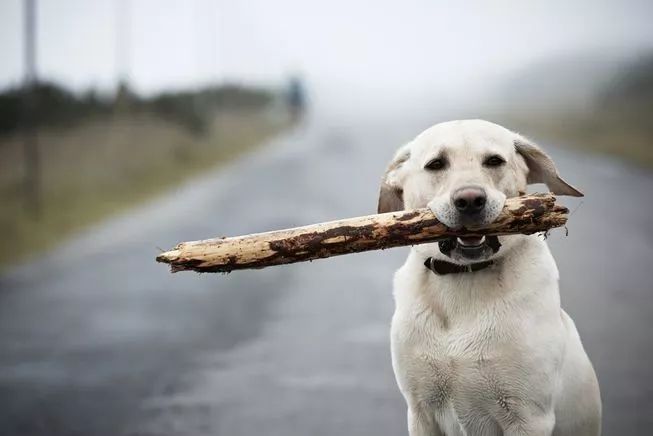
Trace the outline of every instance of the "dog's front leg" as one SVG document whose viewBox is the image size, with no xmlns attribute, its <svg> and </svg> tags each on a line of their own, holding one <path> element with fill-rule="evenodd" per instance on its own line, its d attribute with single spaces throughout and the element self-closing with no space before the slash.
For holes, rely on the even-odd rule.
<svg viewBox="0 0 653 436">
<path fill-rule="evenodd" d="M 508 426 L 504 430 L 504 436 L 551 436 L 555 425 L 555 417 L 553 413 L 543 415 L 526 419 Z"/>
<path fill-rule="evenodd" d="M 444 436 L 435 420 L 434 413 L 431 411 L 430 413 L 419 408 L 415 407 L 409 407 L 408 412 L 408 428 L 410 436 Z"/>
</svg>

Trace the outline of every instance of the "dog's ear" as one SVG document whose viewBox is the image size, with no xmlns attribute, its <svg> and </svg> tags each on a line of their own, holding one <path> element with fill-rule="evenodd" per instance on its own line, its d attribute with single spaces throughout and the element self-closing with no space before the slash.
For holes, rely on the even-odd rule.
<svg viewBox="0 0 653 436">
<path fill-rule="evenodd" d="M 553 161 L 547 154 L 536 145 L 524 138 L 520 137 L 513 142 L 516 150 L 524 159 L 528 167 L 527 183 L 545 183 L 554 194 L 578 197 L 583 197 L 584 194 L 566 182 L 560 177 Z"/>
<path fill-rule="evenodd" d="M 388 167 L 382 179 L 379 195 L 377 213 L 383 213 L 404 210 L 403 189 L 400 182 L 401 178 L 399 173 L 405 163 L 410 157 L 410 151 L 406 145 L 396 153 L 394 158 Z"/>
</svg>

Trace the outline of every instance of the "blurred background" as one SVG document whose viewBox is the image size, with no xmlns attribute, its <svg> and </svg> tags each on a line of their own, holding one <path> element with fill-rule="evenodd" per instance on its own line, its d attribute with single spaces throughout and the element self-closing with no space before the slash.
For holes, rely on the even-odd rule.
<svg viewBox="0 0 653 436">
<path fill-rule="evenodd" d="M 153 258 L 179 241 L 263 231 L 375 212 L 378 182 L 394 150 L 434 123 L 459 118 L 486 118 L 534 138 L 553 155 L 563 176 L 586 193 L 585 199 L 563 199 L 572 211 L 567 231 L 554 231 L 549 240 L 560 269 L 563 306 L 573 316 L 602 384 L 605 435 L 638 435 L 653 426 L 652 344 L 653 292 L 649 273 L 653 256 L 653 143 L 653 4 L 649 1 L 383 1 L 331 2 L 190 0 L 2 0 L 0 8 L 0 433 L 10 435 L 253 435 L 406 434 L 405 409 L 391 370 L 388 333 L 392 311 L 391 276 L 408 252 L 405 248 L 227 275 L 171 274 Z"/>
</svg>

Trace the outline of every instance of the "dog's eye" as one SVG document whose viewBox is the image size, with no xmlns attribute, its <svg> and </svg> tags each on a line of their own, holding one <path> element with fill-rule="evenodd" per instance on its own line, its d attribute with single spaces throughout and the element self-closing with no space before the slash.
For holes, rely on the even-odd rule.
<svg viewBox="0 0 653 436">
<path fill-rule="evenodd" d="M 500 156 L 496 155 L 492 155 L 485 159 L 483 163 L 484 166 L 489 167 L 497 167 L 503 165 L 506 161 Z"/>
<path fill-rule="evenodd" d="M 445 159 L 441 158 L 437 158 L 430 161 L 426 164 L 424 168 L 430 170 L 441 170 L 445 168 L 447 163 Z"/>
</svg>

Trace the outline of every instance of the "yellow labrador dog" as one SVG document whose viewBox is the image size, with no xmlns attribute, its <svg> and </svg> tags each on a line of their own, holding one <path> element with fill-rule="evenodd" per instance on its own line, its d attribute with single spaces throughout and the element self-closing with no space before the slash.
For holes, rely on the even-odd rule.
<svg viewBox="0 0 653 436">
<path fill-rule="evenodd" d="M 410 436 L 546 435 L 565 436 L 594 436 L 600 434 L 601 404 L 597 378 L 582 345 L 573 321 L 560 307 L 557 267 L 546 244 L 539 235 L 502 237 L 455 238 L 413 247 L 405 263 L 394 275 L 394 293 L 396 306 L 391 329 L 392 358 L 396 379 L 408 405 L 408 427 Z M 501 126 L 481 120 L 464 120 L 438 124 L 425 131 L 397 152 L 384 177 L 380 193 L 379 212 L 428 207 L 450 228 L 493 222 L 507 198 L 525 193 L 528 183 L 544 183 L 558 195 L 583 196 L 561 178 L 549 156 L 527 139 Z"/>
</svg>

